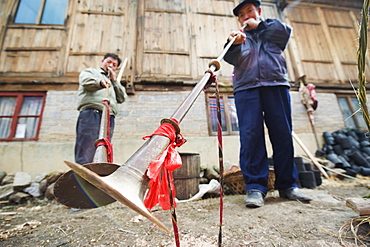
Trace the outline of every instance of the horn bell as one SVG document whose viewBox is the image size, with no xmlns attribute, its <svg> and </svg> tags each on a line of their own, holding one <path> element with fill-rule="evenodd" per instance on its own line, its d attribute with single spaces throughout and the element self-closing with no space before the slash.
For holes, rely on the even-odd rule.
<svg viewBox="0 0 370 247">
<path fill-rule="evenodd" d="M 84 209 L 89 209 L 93 208 L 100 207 L 110 204 L 116 201 L 116 200 L 101 190 L 97 188 L 77 174 L 72 170 L 70 170 L 59 177 L 55 184 L 54 189 L 54 195 L 57 201 L 62 204 L 66 206 L 71 208 Z M 92 163 L 83 165 L 83 166 L 101 176 L 106 176 L 111 174 L 117 170 L 121 166 L 117 164 L 107 163 Z"/>
<path fill-rule="evenodd" d="M 72 162 L 66 161 L 65 162 L 73 171 L 75 173 L 106 194 L 140 214 L 147 218 L 157 225 L 166 232 L 170 233 L 169 229 L 150 212 L 145 206 L 143 202 L 143 199 L 148 188 L 149 179 L 145 174 L 147 168 L 153 160 L 155 160 L 165 149 L 169 144 L 170 140 L 166 136 L 154 135 L 148 140 L 144 144 L 125 164 L 121 166 L 108 176 L 101 176 L 84 166 Z"/>
</svg>

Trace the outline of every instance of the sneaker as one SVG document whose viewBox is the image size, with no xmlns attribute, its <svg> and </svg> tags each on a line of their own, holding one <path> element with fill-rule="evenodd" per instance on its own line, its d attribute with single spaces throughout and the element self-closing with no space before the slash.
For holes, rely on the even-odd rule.
<svg viewBox="0 0 370 247">
<path fill-rule="evenodd" d="M 281 198 L 283 198 L 291 200 L 298 200 L 303 202 L 307 202 L 312 200 L 313 199 L 303 194 L 298 188 L 294 187 L 295 188 L 290 188 L 286 190 L 279 190 L 279 194 Z"/>
<path fill-rule="evenodd" d="M 247 191 L 246 196 L 244 202 L 245 200 L 246 207 L 254 208 L 263 206 L 264 204 L 264 196 L 262 192 L 257 190 L 249 190 L 251 191 Z"/>
</svg>

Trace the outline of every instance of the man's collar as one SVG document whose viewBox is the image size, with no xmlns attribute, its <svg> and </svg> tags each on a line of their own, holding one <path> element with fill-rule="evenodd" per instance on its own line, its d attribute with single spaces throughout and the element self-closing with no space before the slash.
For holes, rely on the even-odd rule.
<svg viewBox="0 0 370 247">
<path fill-rule="evenodd" d="M 108 72 L 106 71 L 102 68 L 100 68 L 100 73 L 106 76 L 108 76 Z"/>
</svg>

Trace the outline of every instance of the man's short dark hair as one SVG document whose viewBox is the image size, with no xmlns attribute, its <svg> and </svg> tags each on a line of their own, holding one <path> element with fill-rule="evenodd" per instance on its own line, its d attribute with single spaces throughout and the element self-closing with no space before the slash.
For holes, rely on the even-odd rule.
<svg viewBox="0 0 370 247">
<path fill-rule="evenodd" d="M 119 57 L 119 56 L 113 53 L 106 53 L 104 57 L 105 60 L 107 57 L 111 57 L 117 60 L 118 62 L 117 68 L 118 67 L 119 67 L 122 61 Z"/>
</svg>

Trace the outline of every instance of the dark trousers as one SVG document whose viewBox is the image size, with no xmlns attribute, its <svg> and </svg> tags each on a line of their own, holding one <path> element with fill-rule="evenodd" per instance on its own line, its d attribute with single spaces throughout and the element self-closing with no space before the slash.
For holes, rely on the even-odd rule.
<svg viewBox="0 0 370 247">
<path fill-rule="evenodd" d="M 75 162 L 79 164 L 84 164 L 91 163 L 93 160 L 96 148 L 94 143 L 99 137 L 99 132 L 102 112 L 94 109 L 85 109 L 79 113 L 79 116 L 77 121 L 76 130 L 75 156 Z M 111 140 L 113 133 L 115 121 L 115 117 L 111 115 L 110 118 L 110 136 L 109 140 Z"/>
<path fill-rule="evenodd" d="M 294 152 L 292 136 L 292 126 L 290 97 L 288 87 L 280 86 L 272 86 L 270 87 L 263 87 L 240 91 L 235 94 L 235 101 L 238 117 L 240 136 L 240 164 L 244 179 L 246 183 L 246 190 L 258 190 L 266 194 L 267 193 L 268 175 L 269 171 L 267 153 L 265 144 L 264 123 L 266 124 L 273 151 L 273 158 L 276 178 L 275 183 L 276 189 L 283 190 L 293 187 L 297 187 L 297 170 L 294 161 Z"/>
</svg>

